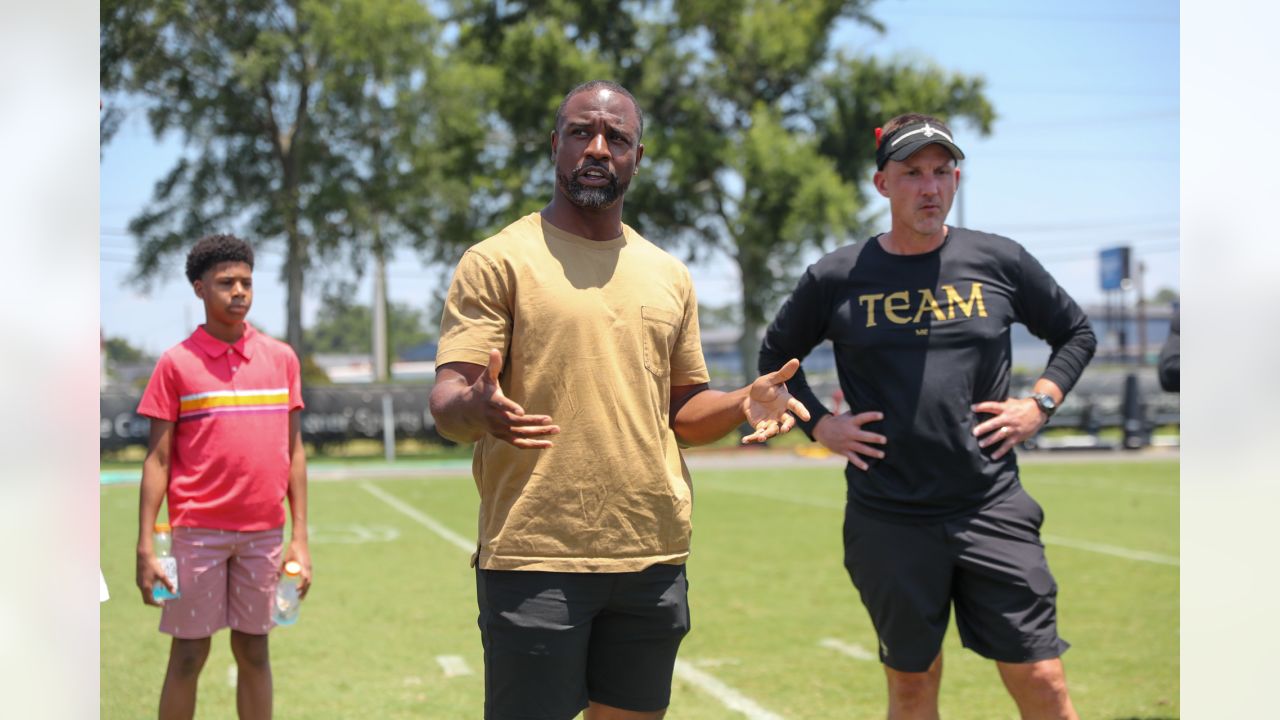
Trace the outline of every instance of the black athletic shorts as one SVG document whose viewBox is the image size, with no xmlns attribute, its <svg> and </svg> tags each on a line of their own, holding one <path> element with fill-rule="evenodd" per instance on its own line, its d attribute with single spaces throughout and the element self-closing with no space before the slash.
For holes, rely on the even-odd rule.
<svg viewBox="0 0 1280 720">
<path fill-rule="evenodd" d="M 571 720 L 592 701 L 632 711 L 653 712 L 669 706 L 673 669 L 678 647 L 690 628 L 685 565 L 659 564 L 635 573 L 580 573 L 477 570 L 478 621 L 485 656 L 485 720 Z"/>
<path fill-rule="evenodd" d="M 1058 657 L 1070 646 L 1057 633 L 1056 614 L 1057 585 L 1049 569 L 1038 533 L 1044 517 L 1042 508 L 1021 487 L 998 503 L 956 520 L 922 524 L 895 523 L 860 511 L 852 502 L 847 506 L 844 527 L 845 565 L 868 610 L 879 638 L 880 658 L 888 667 L 905 672 L 925 672 L 940 651 L 953 602 L 962 645 L 989 659 L 1011 663 L 1023 663 Z"/>
</svg>

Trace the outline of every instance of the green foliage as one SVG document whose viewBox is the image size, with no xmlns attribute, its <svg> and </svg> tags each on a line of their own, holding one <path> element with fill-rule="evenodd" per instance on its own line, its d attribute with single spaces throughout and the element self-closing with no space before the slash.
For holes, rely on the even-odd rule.
<svg viewBox="0 0 1280 720">
<path fill-rule="evenodd" d="M 996 117 L 994 109 L 984 94 L 985 80 L 947 72 L 935 66 L 907 61 L 884 62 L 870 57 L 848 57 L 840 54 L 832 68 L 818 75 L 806 103 L 817 130 L 821 152 L 839 161 L 837 166 L 842 177 L 861 191 L 875 169 L 874 129 L 892 117 L 909 112 L 930 114 L 952 122 L 963 118 L 983 135 L 989 134 Z"/>
<path fill-rule="evenodd" d="M 430 53 L 435 51 L 438 26 L 424 5 L 412 0 L 250 1 L 210 0 L 192 3 L 157 0 L 108 0 L 101 9 L 100 55 L 103 90 L 144 99 L 153 133 L 179 132 L 189 150 L 156 186 L 151 204 L 128 224 L 140 247 L 135 273 L 143 281 L 158 275 L 164 259 L 183 253 L 199 236 L 234 229 L 256 244 L 285 241 L 288 341 L 301 351 L 301 300 L 304 271 L 331 253 L 364 242 L 378 218 L 413 218 L 415 213 L 402 207 L 407 185 L 425 176 L 412 162 L 422 155 L 396 153 L 415 146 L 399 129 L 414 125 L 387 113 L 383 103 L 423 90 Z M 376 183 L 359 180 L 385 176 L 385 168 L 410 168 Z M 390 138 L 378 130 L 392 127 Z M 104 138 L 111 136 L 104 117 Z"/>
<path fill-rule="evenodd" d="M 553 181 L 549 142 L 558 103 L 569 89 L 589 79 L 615 76 L 619 54 L 631 47 L 633 21 L 620 2 L 568 1 L 529 3 L 492 3 L 485 0 L 460 0 L 454 4 L 459 39 L 452 60 L 488 82 L 482 125 L 487 131 L 481 150 L 466 159 L 484 176 L 485 205 L 493 230 L 546 204 Z M 613 64 L 601 56 L 605 52 L 613 56 Z"/>
<path fill-rule="evenodd" d="M 733 304 L 710 306 L 699 302 L 698 309 L 698 316 L 701 327 L 704 331 L 708 328 L 719 327 L 741 327 L 741 317 L 740 306 Z"/>
<path fill-rule="evenodd" d="M 245 223 L 252 241 L 286 238 L 290 342 L 300 343 L 302 272 L 324 264 L 362 273 L 366 264 L 408 246 L 430 260 L 451 264 L 469 244 L 546 203 L 554 182 L 548 149 L 555 111 L 566 91 L 589 78 L 614 79 L 633 91 L 645 115 L 645 157 L 626 204 L 625 220 L 647 236 L 695 260 L 719 252 L 735 262 L 742 282 L 744 380 L 754 375 L 757 332 L 793 282 L 807 253 L 852 241 L 871 229 L 865 186 L 874 160 L 871 129 L 907 109 L 966 119 L 985 134 L 995 119 L 980 78 L 951 74 L 929 65 L 831 54 L 830 40 L 837 21 L 884 29 L 870 14 L 871 0 L 713 0 L 671 3 L 642 0 L 547 0 L 503 3 L 451 0 L 443 20 L 412 0 L 329 0 L 184 3 L 114 0 L 103 4 L 101 74 L 104 89 L 149 97 L 153 130 L 182 132 L 191 150 L 156 188 L 154 202 L 129 226 L 141 241 L 138 276 L 152 277 L 160 262 L 208 231 Z"/>
<path fill-rule="evenodd" d="M 324 369 L 315 362 L 314 355 L 308 354 L 300 359 L 301 379 L 304 386 L 328 385 L 332 384 L 330 379 Z"/>
<path fill-rule="evenodd" d="M 1157 304 L 1168 304 L 1178 302 L 1180 298 L 1179 292 L 1172 288 L 1162 287 L 1155 293 L 1150 302 Z"/>
<path fill-rule="evenodd" d="M 845 20 L 884 30 L 869 13 L 870 2 L 742 0 L 719 0 L 701 3 L 677 3 L 674 26 L 653 34 L 654 44 L 640 82 L 634 88 L 653 118 L 645 162 L 649 169 L 633 186 L 627 209 L 643 232 L 687 249 L 694 259 L 714 247 L 736 263 L 742 283 L 743 381 L 754 378 L 759 330 L 793 283 L 807 251 L 849 243 L 872 228 L 864 187 L 874 167 L 873 127 L 908 109 L 971 119 L 983 133 L 989 131 L 995 113 L 982 94 L 983 81 L 912 64 L 830 56 L 829 43 L 835 21 Z"/>
<path fill-rule="evenodd" d="M 108 363 L 114 364 L 121 363 L 138 363 L 146 360 L 146 354 L 140 349 L 133 346 L 124 338 L 113 337 L 104 339 L 103 350 Z"/>
<path fill-rule="evenodd" d="M 324 294 L 314 325 L 307 330 L 307 346 L 315 353 L 359 354 L 371 352 L 373 319 L 370 306 L 352 301 L 353 286 L 341 285 Z M 388 307 L 388 345 L 393 355 L 432 339 L 434 335 L 434 324 L 424 311 L 415 309 L 406 304 L 391 302 Z"/>
</svg>

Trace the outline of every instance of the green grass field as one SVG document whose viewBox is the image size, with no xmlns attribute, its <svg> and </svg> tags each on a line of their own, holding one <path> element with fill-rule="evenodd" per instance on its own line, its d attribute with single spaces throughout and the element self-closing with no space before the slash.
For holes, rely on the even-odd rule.
<svg viewBox="0 0 1280 720">
<path fill-rule="evenodd" d="M 859 656 L 876 648 L 874 633 L 841 564 L 841 527 L 844 484 L 837 467 L 824 465 L 770 470 L 695 470 L 695 534 L 689 568 L 693 631 L 683 643 L 669 718 L 673 720 L 724 720 L 733 718 L 852 719 L 884 717 L 883 676 L 877 661 Z M 310 493 L 315 586 L 297 625 L 272 632 L 277 718 L 422 718 L 458 720 L 480 718 L 484 682 L 469 554 L 423 523 L 431 518 L 468 542 L 474 537 L 477 496 L 469 476 L 312 482 Z M 1178 470 L 1176 462 L 1084 462 L 1023 464 L 1024 484 L 1046 509 L 1045 540 L 1060 590 L 1060 630 L 1074 646 L 1065 657 L 1073 697 L 1082 718 L 1145 720 L 1179 717 Z M 156 630 L 158 611 L 142 604 L 133 583 L 137 485 L 121 484 L 101 488 L 101 561 L 113 598 L 101 607 L 101 718 L 153 718 L 169 642 Z M 941 715 L 949 719 L 1017 718 L 991 663 L 960 647 L 953 625 L 946 641 Z M 235 718 L 232 660 L 225 631 L 217 636 L 201 681 L 198 718 Z M 735 711 L 706 687 L 706 677 L 760 709 L 753 715 Z"/>
</svg>

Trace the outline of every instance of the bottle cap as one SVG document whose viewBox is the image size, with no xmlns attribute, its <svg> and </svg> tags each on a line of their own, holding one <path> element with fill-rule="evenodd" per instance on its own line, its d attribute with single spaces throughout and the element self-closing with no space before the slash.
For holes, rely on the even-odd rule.
<svg viewBox="0 0 1280 720">
<path fill-rule="evenodd" d="M 171 527 L 169 523 L 165 522 L 157 522 L 154 526 L 155 532 L 167 533 L 171 532 Z"/>
<path fill-rule="evenodd" d="M 288 561 L 284 567 L 284 574 L 291 576 L 300 576 L 303 567 L 297 561 Z"/>
</svg>

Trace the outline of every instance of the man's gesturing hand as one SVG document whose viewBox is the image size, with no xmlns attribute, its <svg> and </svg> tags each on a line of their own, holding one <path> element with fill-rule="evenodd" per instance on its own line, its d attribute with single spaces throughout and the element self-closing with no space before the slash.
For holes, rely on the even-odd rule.
<svg viewBox="0 0 1280 720">
<path fill-rule="evenodd" d="M 743 444 L 763 442 L 769 438 L 789 431 L 796 424 L 794 415 L 808 421 L 810 415 L 806 408 L 790 394 L 785 385 L 786 381 L 793 377 L 800 364 L 799 360 L 793 358 L 776 371 L 760 376 L 750 386 L 748 396 L 742 406 L 748 422 L 755 432 L 742 438 Z"/>
<path fill-rule="evenodd" d="M 885 457 L 884 451 L 871 445 L 885 445 L 888 439 L 882 435 L 863 429 L 864 425 L 884 419 L 883 413 L 876 411 L 869 411 L 854 415 L 850 412 L 823 417 L 813 429 L 813 438 L 834 453 L 846 458 L 860 470 L 868 470 L 869 466 L 862 456 L 881 459 Z"/>
<path fill-rule="evenodd" d="M 522 407 L 505 396 L 498 382 L 503 365 L 502 353 L 496 349 L 491 349 L 487 367 L 470 387 L 473 400 L 482 404 L 483 425 L 486 432 L 519 448 L 536 449 L 553 447 L 552 442 L 541 437 L 557 434 L 560 430 L 548 415 L 526 415 Z"/>
</svg>

